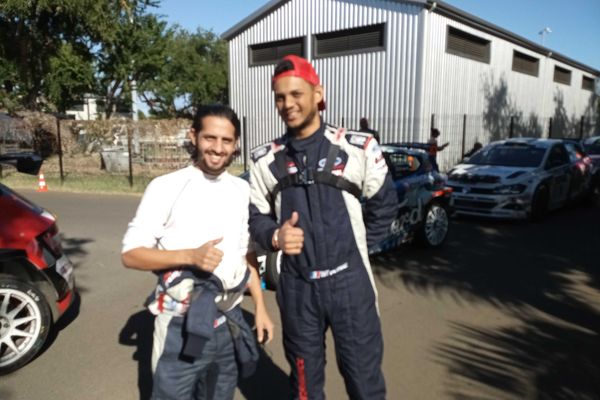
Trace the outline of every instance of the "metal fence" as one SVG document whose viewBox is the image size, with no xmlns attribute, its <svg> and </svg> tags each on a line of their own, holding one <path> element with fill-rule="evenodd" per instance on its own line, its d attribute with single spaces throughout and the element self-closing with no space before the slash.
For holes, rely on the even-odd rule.
<svg viewBox="0 0 600 400">
<path fill-rule="evenodd" d="M 577 120 L 549 118 L 527 118 L 512 116 L 490 118 L 483 115 L 434 115 L 422 120 L 401 121 L 393 118 L 370 119 L 370 126 L 379 132 L 382 143 L 405 142 L 425 142 L 429 139 L 431 127 L 436 127 L 441 133 L 437 143 L 442 144 L 448 142 L 449 146 L 438 154 L 438 163 L 442 171 L 447 170 L 460 161 L 476 142 L 484 145 L 492 141 L 514 137 L 561 137 L 582 138 L 600 134 L 599 120 L 584 116 Z M 136 175 L 156 175 L 178 169 L 190 163 L 189 143 L 185 138 L 136 136 L 135 125 L 130 129 L 124 129 L 121 135 L 114 135 L 112 141 L 101 141 L 83 136 L 69 141 L 53 149 L 59 159 L 61 180 L 66 175 L 79 172 L 84 169 L 81 165 L 66 163 L 63 170 L 64 147 L 69 147 L 68 157 L 73 158 L 74 152 L 97 159 L 85 172 L 90 173 L 96 170 L 109 174 L 127 175 L 131 185 Z M 249 165 L 249 157 L 251 149 L 281 135 L 285 131 L 282 123 L 280 132 L 261 132 L 261 127 L 267 123 L 256 118 L 252 119 L 242 116 L 242 134 L 240 142 L 240 154 L 233 160 L 239 170 L 246 170 Z M 0 127 L 0 152 L 36 149 L 35 135 L 15 129 L 5 121 Z M 358 129 L 359 116 L 337 116 L 327 122 L 353 129 Z M 397 127 L 414 127 L 409 133 Z"/>
<path fill-rule="evenodd" d="M 449 146 L 438 154 L 438 163 L 441 170 L 447 170 L 460 161 L 477 141 L 483 145 L 493 141 L 515 137 L 576 138 L 584 138 L 600 133 L 600 119 L 585 115 L 578 119 L 561 117 L 539 118 L 533 115 L 528 117 L 519 116 L 477 115 L 460 114 L 446 115 L 432 114 L 429 118 L 404 120 L 394 118 L 369 118 L 370 127 L 378 131 L 382 143 L 415 142 L 427 142 L 430 136 L 431 128 L 436 128 L 442 133 L 438 140 L 439 145 L 448 142 Z M 284 132 L 283 123 L 279 132 L 263 132 L 260 127 L 269 125 L 257 118 L 242 116 L 241 158 L 239 162 L 243 165 L 247 165 L 250 150 L 255 147 L 279 136 Z M 329 123 L 349 129 L 358 130 L 359 121 L 362 116 L 334 116 L 325 120 Z M 409 131 L 404 127 L 413 127 Z"/>
</svg>

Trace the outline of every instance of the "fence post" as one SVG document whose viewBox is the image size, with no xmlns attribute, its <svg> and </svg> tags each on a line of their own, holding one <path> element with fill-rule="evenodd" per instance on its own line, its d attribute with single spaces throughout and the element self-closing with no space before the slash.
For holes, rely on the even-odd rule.
<svg viewBox="0 0 600 400">
<path fill-rule="evenodd" d="M 128 161 L 129 177 L 128 177 L 130 189 L 133 185 L 133 181 L 132 160 L 132 141 L 131 128 L 130 126 L 127 130 L 127 134 L 128 156 Z"/>
<path fill-rule="evenodd" d="M 55 114 L 56 121 L 57 127 L 57 142 L 58 148 L 59 164 L 60 178 L 61 186 L 62 186 L 64 182 L 64 178 L 62 152 L 61 130 L 60 127 L 60 116 L 59 114 Z"/>
<path fill-rule="evenodd" d="M 243 159 L 244 171 L 245 173 L 248 169 L 247 165 L 248 161 L 247 159 L 249 150 L 247 140 L 247 118 L 245 115 L 242 120 L 243 127 L 242 128 L 242 132 L 243 136 L 242 140 L 243 144 Z"/>
<path fill-rule="evenodd" d="M 465 152 L 466 132 L 466 128 L 467 114 L 464 114 L 463 117 L 463 122 L 462 137 L 461 156 L 461 160 L 464 156 Z"/>
<path fill-rule="evenodd" d="M 341 127 L 345 127 L 345 120 L 343 116 L 341 119 Z"/>
<path fill-rule="evenodd" d="M 550 118 L 549 119 L 548 136 L 548 138 L 552 138 L 552 117 Z"/>
<path fill-rule="evenodd" d="M 581 139 L 583 138 L 584 122 L 584 116 L 581 116 L 580 125 L 579 139 Z"/>
<path fill-rule="evenodd" d="M 510 121 L 509 138 L 513 138 L 514 134 L 514 116 L 512 115 L 511 114 Z"/>
<path fill-rule="evenodd" d="M 431 116 L 431 121 L 430 130 L 435 128 L 435 115 L 433 112 Z"/>
</svg>

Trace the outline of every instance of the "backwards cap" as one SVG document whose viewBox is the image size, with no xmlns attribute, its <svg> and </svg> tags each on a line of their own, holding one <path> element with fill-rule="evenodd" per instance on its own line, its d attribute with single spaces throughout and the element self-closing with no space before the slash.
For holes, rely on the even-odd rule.
<svg viewBox="0 0 600 400">
<path fill-rule="evenodd" d="M 279 79 L 285 77 L 292 76 L 301 78 L 313 86 L 320 85 L 320 80 L 311 63 L 307 60 L 301 57 L 293 55 L 287 55 L 282 59 L 278 65 L 287 61 L 291 64 L 291 68 L 280 73 L 272 77 L 272 86 Z M 318 109 L 322 111 L 325 109 L 325 102 L 321 101 L 318 105 Z"/>
</svg>

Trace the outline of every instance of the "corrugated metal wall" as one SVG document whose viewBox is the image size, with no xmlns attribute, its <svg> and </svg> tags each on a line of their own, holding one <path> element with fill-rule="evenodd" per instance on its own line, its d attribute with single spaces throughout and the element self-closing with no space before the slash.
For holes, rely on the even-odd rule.
<svg viewBox="0 0 600 400">
<path fill-rule="evenodd" d="M 467 151 L 476 140 L 485 143 L 509 136 L 512 115 L 513 136 L 534 136 L 549 137 L 551 117 L 552 119 L 552 137 L 579 136 L 581 126 L 581 117 L 584 116 L 584 136 L 589 135 L 595 122 L 593 116 L 594 105 L 592 92 L 581 89 L 583 72 L 544 55 L 537 53 L 437 14 L 428 11 L 425 18 L 424 53 L 424 69 L 423 116 L 435 114 L 434 123 L 441 131 L 440 142 L 451 142 L 449 149 L 438 154 L 441 168 L 447 168 L 461 158 L 463 133 L 466 140 L 464 147 Z M 491 59 L 489 64 L 476 61 L 446 52 L 447 25 L 491 41 Z M 539 73 L 538 77 L 512 71 L 513 50 L 539 58 Z M 572 71 L 570 85 L 559 84 L 553 81 L 555 64 Z M 466 114 L 466 128 L 462 129 Z"/>
<path fill-rule="evenodd" d="M 323 115 L 327 122 L 357 129 L 359 120 L 363 116 L 369 119 L 371 127 L 378 130 L 385 141 L 399 141 L 412 140 L 417 120 L 414 116 L 419 113 L 416 95 L 420 90 L 418 86 L 418 47 L 419 23 L 422 6 L 417 4 L 370 0 L 356 1 L 322 0 L 293 0 L 286 3 L 230 41 L 230 93 L 231 105 L 246 122 L 249 146 L 253 147 L 279 136 L 285 129 L 276 113 L 270 85 L 274 65 L 249 67 L 248 45 L 298 37 L 306 37 L 307 53 L 320 76 L 325 92 L 327 108 Z M 312 59 L 312 34 L 327 32 L 374 24 L 386 22 L 386 51 L 365 53 L 316 59 Z"/>
<path fill-rule="evenodd" d="M 423 3 L 376 0 L 292 0 L 286 2 L 230 40 L 230 104 L 246 122 L 248 142 L 243 144 L 245 150 L 274 139 L 285 130 L 276 112 L 270 85 L 274 65 L 249 67 L 249 45 L 304 36 L 307 54 L 320 75 L 328 108 L 323 114 L 325 121 L 350 128 L 357 128 L 360 117 L 367 117 L 385 142 L 400 141 L 427 141 L 432 123 L 442 131 L 441 143 L 449 141 L 452 145 L 438 155 L 441 169 L 447 169 L 459 160 L 475 141 L 486 143 L 494 139 L 507 137 L 511 126 L 514 136 L 548 136 L 551 117 L 553 136 L 576 136 L 583 126 L 587 136 L 600 121 L 594 121 L 594 98 L 592 92 L 581 89 L 582 71 L 425 9 Z M 382 51 L 316 59 L 312 59 L 312 35 L 380 23 L 386 23 L 386 50 Z M 491 59 L 489 64 L 446 53 L 446 37 L 448 25 L 491 41 Z M 514 49 L 540 59 L 539 76 L 535 77 L 512 71 L 512 58 Z M 555 64 L 572 71 L 570 86 L 552 82 Z M 580 122 L 583 115 L 586 126 Z"/>
</svg>

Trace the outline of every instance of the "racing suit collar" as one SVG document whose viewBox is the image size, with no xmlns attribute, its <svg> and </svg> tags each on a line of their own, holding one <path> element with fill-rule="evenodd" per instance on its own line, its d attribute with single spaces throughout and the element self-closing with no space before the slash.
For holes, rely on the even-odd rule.
<svg viewBox="0 0 600 400">
<path fill-rule="evenodd" d="M 319 127 L 314 133 L 307 137 L 300 139 L 296 138 L 289 130 L 285 133 L 288 138 L 288 145 L 292 148 L 297 151 L 304 150 L 308 147 L 317 142 L 321 140 L 324 136 L 325 125 L 321 116 Z"/>
</svg>

